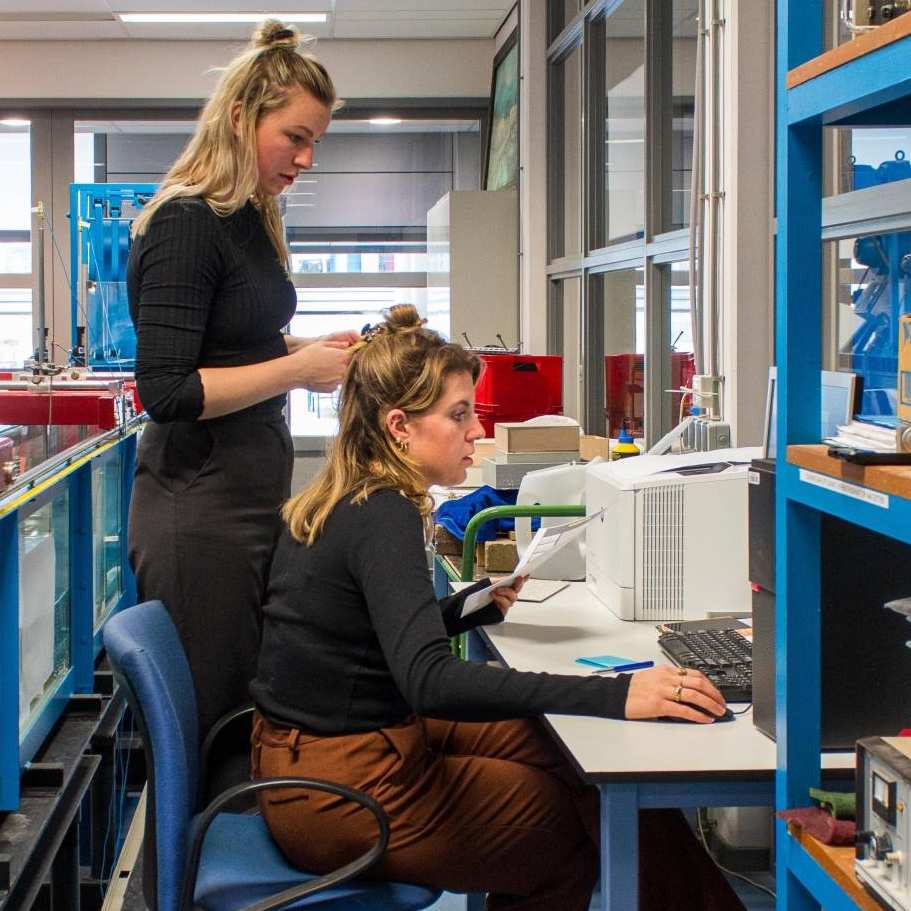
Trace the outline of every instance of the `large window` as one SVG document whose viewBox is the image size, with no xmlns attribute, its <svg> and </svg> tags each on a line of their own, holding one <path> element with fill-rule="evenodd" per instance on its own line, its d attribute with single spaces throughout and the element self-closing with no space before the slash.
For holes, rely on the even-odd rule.
<svg viewBox="0 0 911 911">
<path fill-rule="evenodd" d="M 0 198 L 0 368 L 19 366 L 32 354 L 34 350 L 31 279 L 32 261 L 31 238 L 32 209 L 31 188 L 31 141 L 29 120 L 19 117 L 4 117 L 0 116 L 0 184 L 3 188 Z"/>
<path fill-rule="evenodd" d="M 291 333 L 297 336 L 313 338 L 335 331 L 348 330 L 361 331 L 367 323 L 373 324 L 382 320 L 384 310 L 396 304 L 412 304 L 426 317 L 426 288 L 362 287 L 351 287 L 298 289 L 298 310 L 291 324 Z M 337 393 L 316 393 L 305 390 L 293 390 L 290 395 L 289 413 L 292 436 L 309 438 L 333 435 L 337 429 Z"/>
<path fill-rule="evenodd" d="M 0 198 L 0 273 L 29 273 L 31 269 L 31 194 L 30 125 L 28 121 L 15 118 L 0 119 L 0 184 L 4 188 Z"/>
<path fill-rule="evenodd" d="M 416 119 L 381 125 L 353 116 L 333 122 L 318 148 L 313 170 L 302 174 L 287 194 L 285 218 L 292 257 L 292 278 L 298 290 L 298 309 L 290 330 L 295 336 L 312 337 L 343 329 L 361 330 L 365 324 L 381 321 L 383 310 L 397 303 L 412 303 L 434 329 L 448 331 L 448 314 L 437 313 L 430 304 L 427 291 L 427 211 L 450 190 L 479 189 L 480 125 L 476 118 Z M 296 391 L 291 394 L 291 428 L 295 438 L 312 439 L 334 434 L 337 428 L 336 396 Z"/>
<path fill-rule="evenodd" d="M 553 349 L 569 357 L 581 351 L 582 362 L 565 363 L 564 412 L 578 418 L 589 432 L 616 435 L 624 421 L 635 435 L 654 441 L 677 422 L 681 395 L 671 391 L 690 379 L 693 363 L 687 263 L 696 77 L 697 0 L 648 3 L 644 0 L 624 0 L 618 3 L 587 5 L 585 18 L 559 15 L 567 10 L 558 3 L 551 5 L 551 24 L 564 23 L 549 47 L 549 215 L 550 337 Z M 577 347 L 569 345 L 574 332 L 580 335 Z"/>
</svg>

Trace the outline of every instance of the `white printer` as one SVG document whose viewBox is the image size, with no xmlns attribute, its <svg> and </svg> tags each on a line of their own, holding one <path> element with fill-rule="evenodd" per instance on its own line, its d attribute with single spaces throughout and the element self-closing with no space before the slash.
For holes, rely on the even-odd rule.
<svg viewBox="0 0 911 911">
<path fill-rule="evenodd" d="M 705 451 L 679 456 L 644 456 L 591 465 L 586 472 L 586 514 L 604 513 L 588 526 L 586 550 L 586 581 L 589 588 L 616 616 L 626 620 L 666 621 L 704 618 L 707 611 L 750 612 L 751 602 L 748 574 L 747 474 L 750 460 L 762 456 L 760 447 Z"/>
</svg>

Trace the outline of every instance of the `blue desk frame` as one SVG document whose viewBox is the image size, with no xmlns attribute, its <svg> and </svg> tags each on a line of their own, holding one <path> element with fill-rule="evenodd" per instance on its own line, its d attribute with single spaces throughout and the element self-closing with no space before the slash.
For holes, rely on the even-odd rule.
<svg viewBox="0 0 911 911">
<path fill-rule="evenodd" d="M 757 779 L 721 775 L 717 778 L 644 780 L 621 780 L 603 781 L 586 779 L 599 788 L 601 804 L 601 911 L 629 911 L 638 907 L 639 890 L 638 813 L 639 809 L 696 808 L 710 806 L 772 806 L 774 802 L 774 770 L 770 769 L 767 775 Z M 479 629 L 468 633 L 468 660 L 485 661 L 499 656 L 483 630 Z M 445 573 L 442 569 L 434 581 L 439 595 Z"/>
</svg>

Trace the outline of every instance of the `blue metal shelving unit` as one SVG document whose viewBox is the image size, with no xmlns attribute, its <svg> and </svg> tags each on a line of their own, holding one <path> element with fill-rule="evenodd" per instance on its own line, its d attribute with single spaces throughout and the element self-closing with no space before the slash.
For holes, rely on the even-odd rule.
<svg viewBox="0 0 911 911">
<path fill-rule="evenodd" d="M 778 753 L 776 804 L 778 808 L 808 805 L 808 789 L 820 783 L 820 614 L 819 541 L 820 513 L 827 513 L 911 544 L 911 501 L 888 495 L 870 495 L 864 490 L 821 486 L 787 461 L 787 444 L 818 442 L 819 429 L 822 305 L 821 195 L 823 126 L 911 125 L 911 36 L 901 38 L 787 89 L 787 73 L 822 53 L 823 0 L 778 0 L 777 142 L 776 355 L 778 375 L 777 439 L 786 443 L 778 446 L 776 503 L 778 620 L 776 665 Z M 778 908 L 788 911 L 856 909 L 856 905 L 778 822 Z"/>
</svg>

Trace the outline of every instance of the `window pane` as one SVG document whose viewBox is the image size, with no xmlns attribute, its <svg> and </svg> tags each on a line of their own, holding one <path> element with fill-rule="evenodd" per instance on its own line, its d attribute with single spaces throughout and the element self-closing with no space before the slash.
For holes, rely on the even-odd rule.
<svg viewBox="0 0 911 911">
<path fill-rule="evenodd" d="M 427 272 L 426 240 L 402 241 L 290 241 L 292 273 L 377 273 L 400 272 Z"/>
<path fill-rule="evenodd" d="M 76 182 L 103 183 L 116 183 L 159 182 L 182 151 L 195 129 L 195 121 L 189 119 L 169 121 L 146 120 L 76 121 L 74 138 L 75 170 Z"/>
<path fill-rule="evenodd" d="M 837 183 L 837 192 L 848 192 L 911 178 L 911 128 L 904 127 L 841 129 L 835 131 L 839 179 Z"/>
<path fill-rule="evenodd" d="M 602 278 L 603 320 L 605 368 L 605 433 L 611 437 L 617 437 L 624 422 L 635 438 L 644 437 L 645 409 L 645 315 L 644 269 L 632 269 L 605 273 Z"/>
<path fill-rule="evenodd" d="M 690 386 L 695 370 L 692 338 L 691 305 L 688 262 L 679 262 L 665 267 L 669 272 L 669 331 L 667 355 L 669 359 L 669 383 L 665 389 L 672 390 Z M 667 402 L 662 418 L 661 434 L 667 432 L 682 419 L 681 404 L 685 404 L 683 395 L 676 392 L 664 392 L 662 396 L 662 403 Z"/>
<path fill-rule="evenodd" d="M 0 187 L 4 188 L 0 196 L 0 273 L 29 273 L 31 269 L 31 191 L 30 130 L 28 122 L 10 120 L 6 124 L 0 123 Z"/>
<path fill-rule="evenodd" d="M 644 0 L 626 0 L 606 21 L 605 193 L 607 238 L 608 242 L 644 236 L 644 179 L 645 97 L 644 67 L 645 57 L 644 26 Z"/>
<path fill-rule="evenodd" d="M 562 356 L 563 414 L 578 419 L 580 418 L 581 404 L 584 400 L 582 387 L 583 379 L 580 369 L 581 351 L 581 314 L 582 282 L 581 278 L 575 277 L 555 282 L 552 288 L 554 311 L 556 315 L 553 337 L 549 339 L 549 353 Z"/>
<path fill-rule="evenodd" d="M 552 226 L 553 255 L 557 257 L 582 253 L 582 247 L 582 101 L 581 80 L 582 46 L 575 49 L 562 61 L 554 65 L 553 75 L 561 90 L 562 111 L 555 112 L 553 131 L 550 135 L 551 153 L 557 166 L 553 171 L 554 186 L 560 198 L 559 211 L 562 215 L 562 226 Z"/>
<path fill-rule="evenodd" d="M 32 326 L 32 289 L 0 289 L 0 368 L 21 367 L 27 359 L 33 355 Z"/>
<path fill-rule="evenodd" d="M 829 331 L 823 334 L 828 343 L 822 355 L 824 369 L 853 372 L 863 379 L 863 395 L 859 410 L 865 415 L 892 415 L 896 414 L 898 358 L 898 318 L 906 309 L 911 286 L 903 262 L 911 250 L 911 232 L 846 239 L 828 244 L 836 261 L 836 276 L 834 296 L 825 309 Z"/>
<path fill-rule="evenodd" d="M 396 304 L 412 304 L 422 316 L 428 317 L 427 288 L 328 288 L 323 289 L 297 289 L 298 308 L 290 327 L 292 335 L 312 338 L 335 331 L 348 330 L 361 331 L 365 324 L 383 320 L 383 311 Z M 338 428 L 335 393 L 316 393 L 299 389 L 289 393 L 289 410 L 291 431 L 293 436 L 334 436 Z M 427 324 L 429 328 L 440 331 L 431 314 Z"/>
<path fill-rule="evenodd" d="M 696 69 L 696 42 L 698 7 L 697 0 L 673 0 L 672 73 L 673 96 L 667 110 L 671 120 L 670 128 L 672 165 L 670 221 L 665 225 L 665 230 L 676 230 L 689 225 L 690 193 L 692 170 L 693 122 Z"/>
<path fill-rule="evenodd" d="M 548 34 L 550 42 L 556 39 L 565 26 L 571 23 L 584 5 L 584 0 L 548 0 Z"/>
</svg>

